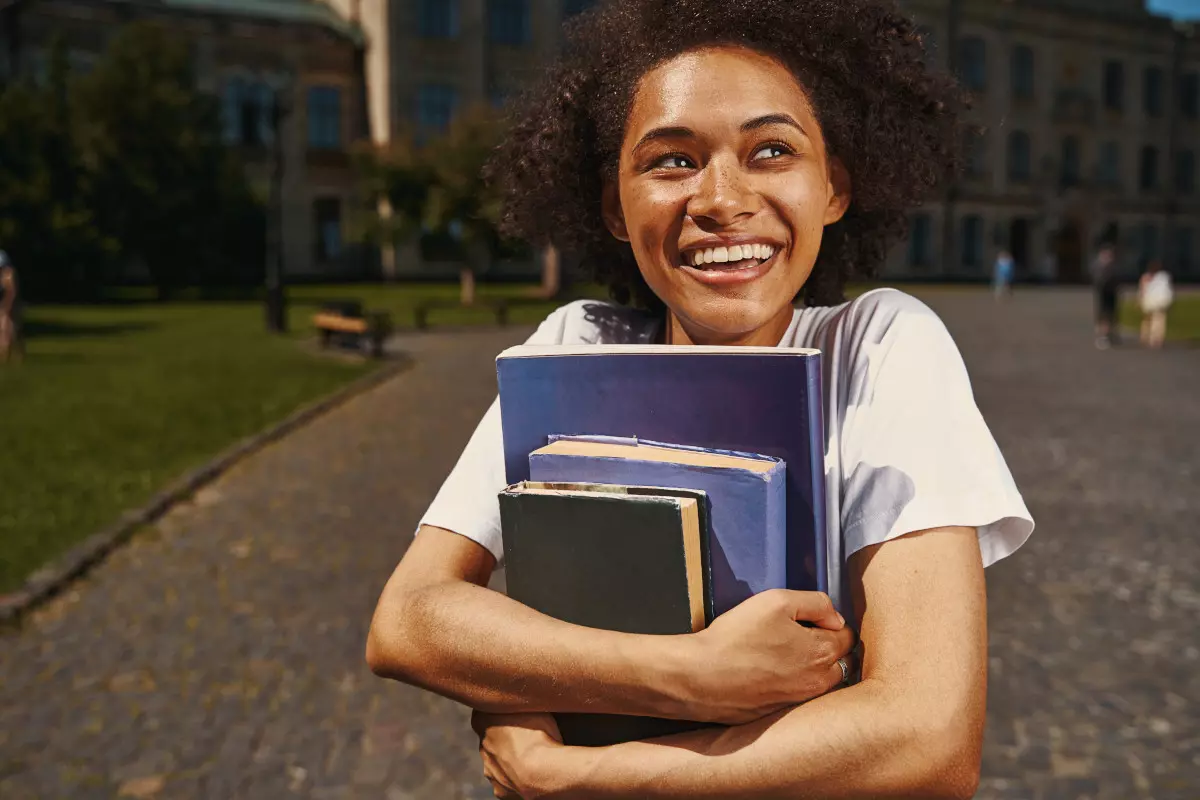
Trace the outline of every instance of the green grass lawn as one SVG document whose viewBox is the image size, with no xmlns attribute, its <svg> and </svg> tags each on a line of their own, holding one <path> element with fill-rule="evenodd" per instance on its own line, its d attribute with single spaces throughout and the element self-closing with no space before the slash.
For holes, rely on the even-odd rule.
<svg viewBox="0 0 1200 800">
<path fill-rule="evenodd" d="M 254 304 L 188 304 L 29 308 L 27 354 L 24 363 L 0 367 L 0 592 L 15 588 L 31 571 L 143 502 L 173 479 L 227 447 L 373 368 L 368 364 L 315 356 L 292 337 L 274 337 L 264 333 L 262 308 Z"/>
<path fill-rule="evenodd" d="M 1200 341 L 1200 292 L 1192 291 L 1176 291 L 1175 301 L 1168 314 L 1167 331 L 1167 340 L 1184 341 Z M 1123 298 L 1120 311 L 1120 322 L 1122 327 L 1136 331 L 1140 328 L 1141 314 L 1134 294 L 1130 293 Z"/>
</svg>

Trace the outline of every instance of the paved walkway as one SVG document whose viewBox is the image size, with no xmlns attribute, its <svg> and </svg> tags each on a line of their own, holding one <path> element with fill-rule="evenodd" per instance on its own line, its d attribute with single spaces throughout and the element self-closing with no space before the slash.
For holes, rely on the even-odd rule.
<svg viewBox="0 0 1200 800">
<path fill-rule="evenodd" d="M 248 460 L 118 552 L 66 595 L 43 608 L 19 631 L 0 634 L 0 798 L 196 797 L 431 798 L 486 797 L 464 709 L 417 691 L 373 678 L 362 663 L 364 632 L 380 588 L 404 549 L 412 526 L 494 392 L 493 355 L 525 331 L 430 334 L 400 342 L 417 357 L 418 366 Z M 1088 335 L 1089 300 L 1080 293 L 1045 291 L 997 307 L 983 294 L 941 293 L 929 297 L 961 341 L 983 407 L 1040 524 L 1033 544 L 989 573 L 993 678 L 982 798 L 1194 798 L 1200 795 L 1200 590 L 1200 541 L 1195 534 L 1200 446 L 1200 350 L 1096 352 Z"/>
</svg>

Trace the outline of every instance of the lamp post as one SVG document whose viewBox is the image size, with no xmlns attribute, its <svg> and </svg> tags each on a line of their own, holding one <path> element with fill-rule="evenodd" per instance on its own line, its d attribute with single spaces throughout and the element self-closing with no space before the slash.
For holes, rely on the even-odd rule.
<svg viewBox="0 0 1200 800">
<path fill-rule="evenodd" d="M 265 314 L 268 331 L 282 333 L 287 331 L 283 234 L 283 185 L 285 166 L 284 126 L 292 111 L 291 95 L 292 85 L 291 76 L 286 74 L 272 88 L 271 114 L 273 137 L 270 176 L 270 192 L 267 233 L 267 255 L 265 269 Z"/>
</svg>

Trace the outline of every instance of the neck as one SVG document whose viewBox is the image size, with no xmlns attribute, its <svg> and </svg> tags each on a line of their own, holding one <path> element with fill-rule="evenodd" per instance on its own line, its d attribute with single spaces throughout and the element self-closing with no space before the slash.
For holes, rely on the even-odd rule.
<svg viewBox="0 0 1200 800">
<path fill-rule="evenodd" d="M 724 334 L 696 327 L 683 320 L 672 311 L 667 310 L 667 323 L 664 333 L 664 343 L 669 345 L 730 346 L 743 346 L 776 347 L 781 342 L 793 319 L 793 308 L 789 306 L 766 324 L 752 331 L 735 334 Z"/>
</svg>

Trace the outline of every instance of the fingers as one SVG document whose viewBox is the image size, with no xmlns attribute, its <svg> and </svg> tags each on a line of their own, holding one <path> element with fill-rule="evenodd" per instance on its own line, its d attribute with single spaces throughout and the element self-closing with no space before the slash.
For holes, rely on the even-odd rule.
<svg viewBox="0 0 1200 800">
<path fill-rule="evenodd" d="M 811 622 L 824 629 L 837 631 L 845 627 L 845 621 L 835 608 L 828 595 L 822 592 L 806 592 L 780 589 L 771 591 L 767 594 L 774 595 L 795 621 L 802 622 Z"/>
<path fill-rule="evenodd" d="M 850 685 L 858 679 L 858 669 L 859 665 L 858 656 L 852 651 L 843 656 L 839 659 L 846 664 L 846 673 L 842 673 L 838 658 L 834 658 L 834 662 L 829 665 L 829 671 L 826 675 L 827 683 L 826 692 L 831 692 L 837 688 Z"/>
<path fill-rule="evenodd" d="M 856 655 L 852 652 L 840 657 L 846 665 L 845 675 L 836 658 L 826 676 L 828 683 L 826 692 L 830 691 L 852 682 L 857 678 L 859 665 Z"/>
</svg>

